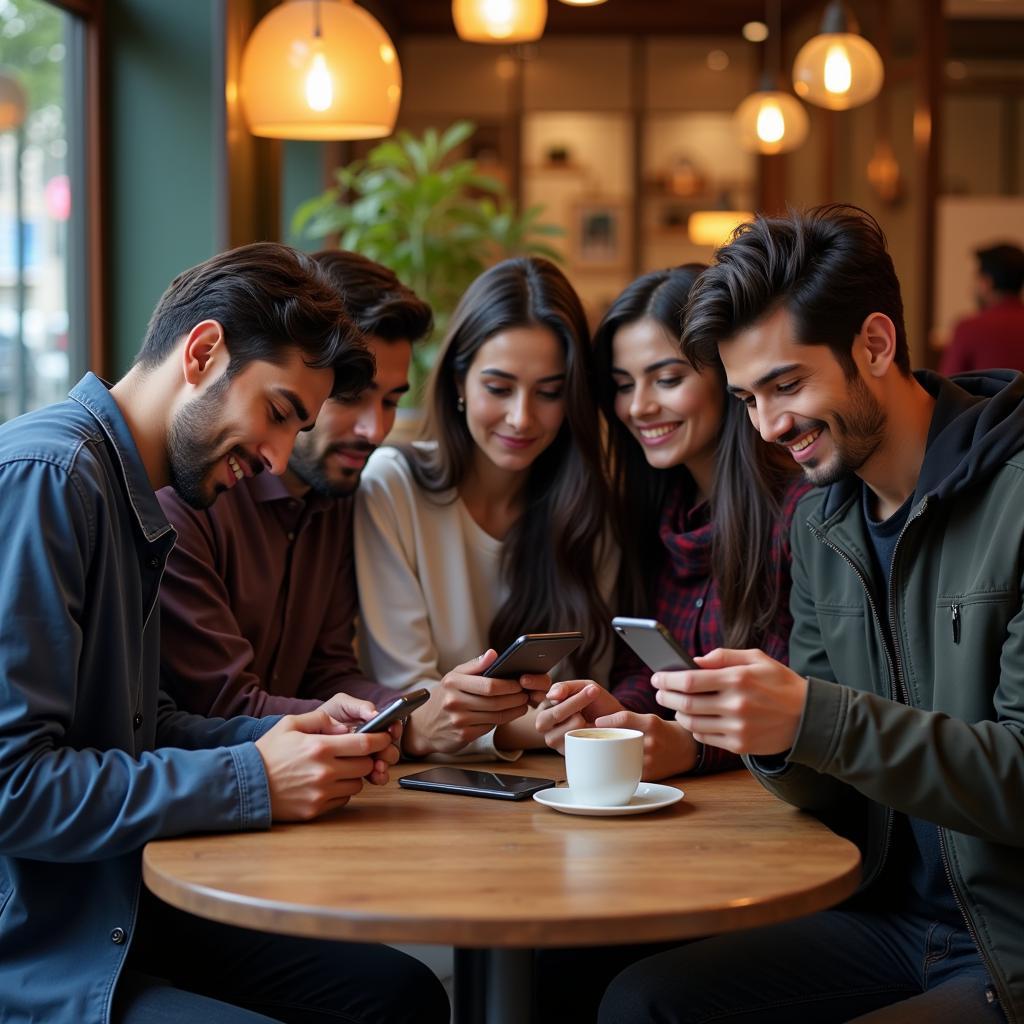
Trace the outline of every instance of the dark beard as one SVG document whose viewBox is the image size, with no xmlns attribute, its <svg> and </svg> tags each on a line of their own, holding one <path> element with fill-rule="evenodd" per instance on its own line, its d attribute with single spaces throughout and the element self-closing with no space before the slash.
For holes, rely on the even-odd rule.
<svg viewBox="0 0 1024 1024">
<path fill-rule="evenodd" d="M 806 478 L 816 486 L 829 486 L 857 472 L 875 452 L 883 441 L 887 419 L 884 409 L 858 375 L 851 379 L 850 388 L 851 402 L 845 414 L 834 412 L 832 417 L 835 427 L 830 430 L 834 442 L 835 452 L 833 458 L 823 465 L 802 467 Z"/>
<path fill-rule="evenodd" d="M 328 476 L 325 466 L 327 457 L 341 446 L 329 446 L 319 457 L 303 451 L 296 445 L 289 462 L 289 469 L 317 494 L 329 498 L 339 498 L 351 495 L 358 487 L 361 470 L 344 470 L 341 482 L 336 481 Z M 372 452 L 376 446 L 345 445 L 348 449 Z"/>
<path fill-rule="evenodd" d="M 169 429 L 167 444 L 170 484 L 182 499 L 193 509 L 203 509 L 211 506 L 221 491 L 225 490 L 224 485 L 204 486 L 211 471 L 220 459 L 216 455 L 223 442 L 223 431 L 211 436 L 209 432 L 209 424 L 216 423 L 220 404 L 229 384 L 226 373 L 203 394 L 186 404 L 173 420 Z"/>
</svg>

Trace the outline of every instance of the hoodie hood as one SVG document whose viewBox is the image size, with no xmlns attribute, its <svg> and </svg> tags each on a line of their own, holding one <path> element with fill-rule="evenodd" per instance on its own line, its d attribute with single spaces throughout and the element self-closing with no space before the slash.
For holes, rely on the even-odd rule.
<svg viewBox="0 0 1024 1024">
<path fill-rule="evenodd" d="M 912 374 L 918 382 L 936 401 L 913 505 L 928 495 L 942 501 L 976 486 L 992 475 L 1013 455 L 1024 448 L 1024 374 L 1010 370 L 989 370 L 948 379 L 932 371 L 920 370 Z M 824 502 L 823 515 L 827 518 L 860 491 L 860 479 L 852 475 L 829 488 Z"/>
</svg>

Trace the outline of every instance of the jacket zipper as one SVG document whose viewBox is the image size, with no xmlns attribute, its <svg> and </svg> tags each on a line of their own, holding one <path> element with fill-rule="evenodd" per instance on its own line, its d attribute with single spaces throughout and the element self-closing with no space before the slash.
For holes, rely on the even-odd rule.
<svg viewBox="0 0 1024 1024">
<path fill-rule="evenodd" d="M 926 496 L 915 514 L 908 518 L 901 531 L 894 546 L 889 586 L 889 631 L 892 641 L 892 656 L 895 660 L 895 680 L 906 707 L 911 707 L 908 691 L 903 681 L 898 634 L 894 625 L 895 599 L 895 559 L 903 538 L 911 524 L 922 516 L 929 504 Z M 940 825 L 937 829 L 945 877 L 970 935 L 992 981 L 998 987 L 988 954 L 978 938 L 978 934 L 971 915 L 960 893 L 949 865 L 944 831 Z M 880 634 L 882 630 L 880 620 L 866 578 L 849 556 L 815 529 L 815 533 L 822 542 L 841 556 L 852 568 L 863 586 Z M 887 807 L 887 823 L 885 844 L 882 858 L 871 879 L 864 881 L 864 888 L 879 875 L 888 853 L 893 821 L 893 810 Z M 960 630 L 960 606 L 955 602 L 951 611 L 954 641 L 959 644 Z M 1008 1002 L 1002 998 L 1002 1008 L 1011 1021 L 1015 1020 Z M 886 650 L 891 673 L 893 669 L 892 660 Z"/>
<path fill-rule="evenodd" d="M 867 579 L 853 560 L 843 550 L 833 543 L 820 531 L 808 524 L 809 528 L 819 541 L 842 558 L 851 568 L 861 583 L 871 609 L 879 635 L 883 632 L 879 615 Z M 865 889 L 879 877 L 887 859 L 893 830 L 894 816 L 892 808 L 886 807 L 885 835 L 880 859 L 871 876 L 862 880 L 861 889 Z M 893 683 L 895 676 L 895 667 L 888 649 L 885 649 L 885 655 L 889 670 L 889 684 L 890 700 L 895 697 Z"/>
</svg>

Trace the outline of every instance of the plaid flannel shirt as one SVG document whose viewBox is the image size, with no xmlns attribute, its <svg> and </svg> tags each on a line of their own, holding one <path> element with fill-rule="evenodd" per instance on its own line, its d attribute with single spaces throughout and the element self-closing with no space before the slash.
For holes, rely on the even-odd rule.
<svg viewBox="0 0 1024 1024">
<path fill-rule="evenodd" d="M 653 616 L 671 632 L 684 650 L 702 655 L 724 645 L 724 628 L 719 590 L 711 575 L 711 550 L 712 528 L 707 501 L 690 506 L 688 488 L 681 485 L 666 500 L 658 530 L 667 555 L 655 582 Z M 788 664 L 788 644 L 792 623 L 789 606 L 791 552 L 788 533 L 798 500 L 811 488 L 804 480 L 794 480 L 784 493 L 783 514 L 773 530 L 768 570 L 777 577 L 781 596 L 780 615 L 757 645 L 771 657 Z M 652 673 L 618 637 L 610 689 L 627 710 L 672 718 L 674 713 L 658 704 L 650 681 Z M 707 746 L 702 749 L 694 773 L 703 774 L 741 766 L 740 757 L 720 748 Z"/>
</svg>

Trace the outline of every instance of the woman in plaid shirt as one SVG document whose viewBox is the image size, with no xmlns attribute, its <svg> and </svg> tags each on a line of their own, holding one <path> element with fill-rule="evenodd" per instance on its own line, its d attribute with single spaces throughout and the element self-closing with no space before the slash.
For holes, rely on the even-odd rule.
<svg viewBox="0 0 1024 1024">
<path fill-rule="evenodd" d="M 657 617 L 689 653 L 704 654 L 718 647 L 759 648 L 785 662 L 791 621 L 788 606 L 790 553 L 788 531 L 798 498 L 809 489 L 784 453 L 764 444 L 750 426 L 745 408 L 729 396 L 721 363 L 695 368 L 680 353 L 679 338 L 688 292 L 705 266 L 691 264 L 646 274 L 631 284 L 615 301 L 594 334 L 598 396 L 608 427 L 608 468 L 613 487 L 613 517 L 622 557 L 617 596 L 619 614 Z M 654 780 L 686 772 L 707 772 L 740 765 L 739 758 L 716 748 L 702 746 L 656 702 L 649 671 L 620 641 L 608 691 L 589 681 L 557 682 L 546 695 L 555 704 L 538 714 L 537 725 L 549 746 L 562 751 L 564 732 L 587 724 L 638 729 L 646 733 L 644 779 Z"/>
</svg>

